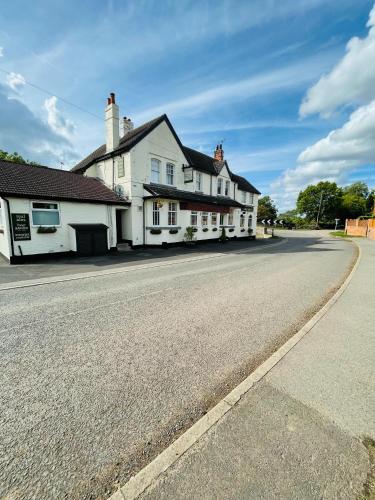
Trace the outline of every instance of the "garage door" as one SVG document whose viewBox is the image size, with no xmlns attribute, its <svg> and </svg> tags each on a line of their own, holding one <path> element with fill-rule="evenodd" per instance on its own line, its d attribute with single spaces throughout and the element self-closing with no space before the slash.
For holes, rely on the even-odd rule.
<svg viewBox="0 0 375 500">
<path fill-rule="evenodd" d="M 82 225 L 74 224 L 70 225 L 75 229 L 76 233 L 77 254 L 81 256 L 89 256 L 102 255 L 108 252 L 107 235 L 107 226 L 99 224 L 93 225 Z"/>
</svg>

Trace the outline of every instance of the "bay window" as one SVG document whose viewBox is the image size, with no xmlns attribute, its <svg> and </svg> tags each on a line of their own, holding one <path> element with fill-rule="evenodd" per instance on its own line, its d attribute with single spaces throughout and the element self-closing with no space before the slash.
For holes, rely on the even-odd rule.
<svg viewBox="0 0 375 500">
<path fill-rule="evenodd" d="M 223 226 L 225 222 L 225 214 L 221 213 L 220 214 L 220 226 Z"/>
<path fill-rule="evenodd" d="M 173 226 L 177 225 L 177 203 L 175 202 L 169 202 L 168 207 L 168 225 Z"/>
<path fill-rule="evenodd" d="M 33 226 L 52 227 L 60 225 L 60 214 L 59 207 L 58 203 L 38 202 L 32 202 L 32 222 Z"/>
<path fill-rule="evenodd" d="M 174 185 L 174 172 L 175 168 L 174 164 L 170 163 L 167 163 L 166 166 L 166 180 L 167 184 L 172 185 Z"/>
<path fill-rule="evenodd" d="M 243 213 L 241 213 L 240 218 L 240 226 L 242 229 L 245 225 L 245 217 Z"/>
<path fill-rule="evenodd" d="M 233 225 L 233 212 L 230 212 L 228 215 L 228 225 Z"/>
<path fill-rule="evenodd" d="M 218 225 L 217 224 L 217 213 L 211 213 L 211 224 L 214 226 Z"/>
<path fill-rule="evenodd" d="M 248 228 L 250 228 L 251 230 L 252 226 L 253 219 L 252 215 L 249 215 L 248 220 Z"/>
<path fill-rule="evenodd" d="M 155 202 L 157 201 L 153 202 L 152 213 L 153 226 L 159 226 L 160 224 L 160 213 L 159 202 Z"/>
<path fill-rule="evenodd" d="M 161 164 L 160 160 L 153 158 L 151 160 L 151 182 L 158 183 L 160 183 L 160 164 Z"/>
<path fill-rule="evenodd" d="M 207 226 L 208 224 L 208 212 L 202 212 L 202 226 Z"/>
</svg>

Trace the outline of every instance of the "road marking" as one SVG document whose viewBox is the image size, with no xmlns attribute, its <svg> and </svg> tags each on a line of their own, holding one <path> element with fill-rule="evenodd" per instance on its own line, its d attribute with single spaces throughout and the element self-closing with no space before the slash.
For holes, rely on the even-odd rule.
<svg viewBox="0 0 375 500">
<path fill-rule="evenodd" d="M 294 335 L 252 373 L 226 396 L 204 416 L 199 420 L 151 462 L 134 476 L 122 487 L 111 496 L 108 500 L 135 500 L 165 472 L 211 428 L 221 420 L 238 402 L 245 394 L 285 357 L 320 320 L 334 305 L 346 290 L 356 271 L 362 256 L 361 247 L 353 241 L 358 250 L 357 259 L 350 273 L 337 291 L 317 313 Z"/>
<path fill-rule="evenodd" d="M 115 269 L 74 274 L 61 277 L 44 278 L 37 280 L 27 280 L 19 282 L 11 282 L 0 286 L 0 292 L 16 289 L 32 287 L 55 283 L 68 282 L 78 280 L 118 274 L 153 268 L 164 267 L 172 265 L 180 264 L 210 259 L 219 258 L 236 254 L 245 254 L 253 252 L 261 248 L 267 250 L 268 248 L 278 246 L 287 242 L 289 238 L 285 238 L 280 241 L 253 248 L 246 250 L 236 250 L 232 252 L 224 253 L 216 253 L 213 255 L 207 255 L 192 257 L 184 259 L 178 259 L 155 263 L 135 265 L 130 267 L 121 267 Z"/>
</svg>

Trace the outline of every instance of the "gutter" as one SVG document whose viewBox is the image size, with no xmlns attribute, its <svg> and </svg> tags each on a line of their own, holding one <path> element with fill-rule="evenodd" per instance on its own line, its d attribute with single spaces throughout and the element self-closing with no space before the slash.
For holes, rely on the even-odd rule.
<svg viewBox="0 0 375 500">
<path fill-rule="evenodd" d="M 9 233 L 11 245 L 11 254 L 10 259 L 11 261 L 14 256 L 14 246 L 13 237 L 12 224 L 10 210 L 10 204 L 8 199 L 4 198 L 1 198 L 6 202 L 7 206 L 7 211 L 9 226 Z"/>
</svg>

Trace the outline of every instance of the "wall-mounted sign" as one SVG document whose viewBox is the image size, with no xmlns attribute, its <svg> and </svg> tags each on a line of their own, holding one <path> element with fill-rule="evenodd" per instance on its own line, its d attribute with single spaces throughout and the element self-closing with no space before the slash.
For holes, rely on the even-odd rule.
<svg viewBox="0 0 375 500">
<path fill-rule="evenodd" d="M 188 165 L 184 165 L 183 167 L 184 177 L 184 183 L 194 182 L 193 181 L 193 168 Z"/>
<path fill-rule="evenodd" d="M 13 237 L 14 241 L 24 241 L 31 240 L 30 222 L 29 218 L 29 214 L 11 214 L 12 220 Z"/>
</svg>

